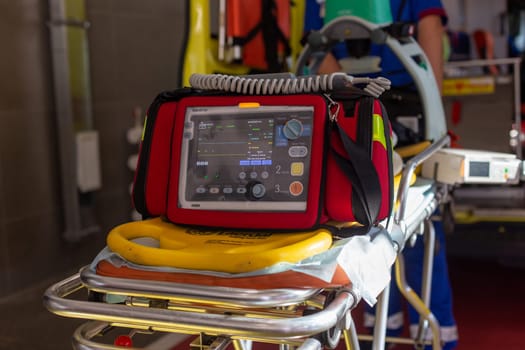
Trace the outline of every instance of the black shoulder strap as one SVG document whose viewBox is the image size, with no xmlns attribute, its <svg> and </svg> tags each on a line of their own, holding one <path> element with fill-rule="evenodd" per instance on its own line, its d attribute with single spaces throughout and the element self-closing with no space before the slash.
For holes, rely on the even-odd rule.
<svg viewBox="0 0 525 350">
<path fill-rule="evenodd" d="M 336 130 L 342 141 L 347 157 L 342 156 L 336 150 L 332 148 L 332 153 L 338 165 L 352 184 L 352 190 L 353 196 L 352 201 L 354 214 L 357 221 L 364 225 L 369 226 L 374 224 L 377 219 L 381 205 L 382 196 L 379 178 L 375 167 L 367 151 L 356 144 L 337 123 L 333 123 Z"/>
</svg>

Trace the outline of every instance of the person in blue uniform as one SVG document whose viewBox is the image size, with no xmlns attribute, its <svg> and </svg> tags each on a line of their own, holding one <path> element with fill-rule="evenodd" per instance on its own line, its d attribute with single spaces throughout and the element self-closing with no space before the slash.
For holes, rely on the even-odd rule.
<svg viewBox="0 0 525 350">
<path fill-rule="evenodd" d="M 446 12 L 440 0 L 390 0 L 393 21 L 411 23 L 415 24 L 417 41 L 426 55 L 434 73 L 437 85 L 441 90 L 444 64 L 443 43 L 444 27 L 447 21 Z M 453 313 L 452 296 L 445 251 L 445 235 L 441 221 L 435 221 L 434 225 L 436 236 L 436 248 L 433 265 L 430 308 L 440 324 L 443 350 L 451 350 L 457 346 L 458 335 L 457 328 Z M 394 53 L 386 46 L 371 45 L 370 55 L 381 56 L 381 75 L 391 80 L 393 90 L 382 99 L 391 120 L 395 120 L 396 116 L 408 113 L 422 113 L 422 110 L 413 110 L 421 107 L 420 103 L 412 103 L 419 98 L 412 78 Z M 406 264 L 406 276 L 408 284 L 416 291 L 420 292 L 422 283 L 423 239 L 418 239 L 413 247 L 407 246 L 403 252 Z M 404 322 L 402 297 L 394 282 L 391 289 L 387 326 L 389 336 L 396 336 L 401 334 Z M 304 27 L 305 33 L 322 28 L 323 20 L 321 11 L 323 0 L 307 0 Z M 328 54 L 319 67 L 318 73 L 329 73 L 342 70 L 337 60 L 348 54 L 344 46 L 334 48 L 331 54 Z M 409 305 L 408 314 L 411 335 L 415 337 L 420 316 Z M 365 326 L 373 328 L 374 322 L 373 309 L 367 309 L 364 318 Z M 406 143 L 417 142 L 417 135 L 396 135 Z M 388 103 L 392 94 L 397 94 L 402 98 L 396 97 L 394 103 Z M 394 126 L 396 133 L 402 133 Z"/>
</svg>

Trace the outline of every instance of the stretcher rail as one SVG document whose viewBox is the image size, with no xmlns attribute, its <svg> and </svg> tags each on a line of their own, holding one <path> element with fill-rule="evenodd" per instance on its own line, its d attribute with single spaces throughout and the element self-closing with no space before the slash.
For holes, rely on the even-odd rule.
<svg viewBox="0 0 525 350">
<path fill-rule="evenodd" d="M 191 311 L 181 311 L 153 308 L 135 307 L 119 304 L 112 304 L 66 299 L 68 295 L 80 289 L 83 285 L 80 278 L 80 272 L 48 288 L 44 295 L 44 304 L 52 312 L 58 315 L 76 318 L 84 318 L 93 320 L 111 322 L 129 326 L 163 331 L 218 334 L 229 334 L 233 336 L 287 339 L 309 336 L 315 334 L 321 333 L 336 326 L 358 300 L 353 292 L 349 289 L 341 289 L 333 301 L 323 310 L 313 314 L 296 318 L 256 318 L 224 314 L 214 314 Z M 143 284 L 143 281 L 136 281 L 137 284 Z M 188 286 L 189 291 L 193 286 Z"/>
<path fill-rule="evenodd" d="M 418 154 L 411 158 L 404 166 L 403 173 L 398 191 L 399 208 L 395 214 L 395 222 L 399 224 L 405 220 L 407 215 L 406 210 L 408 192 L 410 185 L 410 181 L 417 167 L 420 165 L 437 151 L 450 144 L 450 136 L 445 135 Z"/>
<path fill-rule="evenodd" d="M 111 327 L 109 323 L 97 321 L 91 321 L 83 324 L 76 329 L 73 335 L 72 343 L 75 350 L 118 350 L 123 348 L 112 344 L 105 344 L 98 341 L 91 340 Z M 157 350 L 167 348 L 172 349 L 191 338 L 191 336 L 176 334 L 168 334 L 162 336 L 158 339 L 143 347 L 127 347 L 127 349 L 134 350 Z M 251 341 L 244 340 L 222 336 L 216 336 L 211 344 L 207 347 L 216 350 L 226 350 L 231 343 L 236 350 L 245 350 L 250 349 Z M 301 342 L 293 342 L 297 350 L 322 350 L 321 342 L 314 338 L 309 338 Z"/>
<path fill-rule="evenodd" d="M 254 308 L 267 307 L 277 307 L 295 304 L 308 299 L 319 293 L 321 289 L 267 289 L 263 294 L 260 290 L 196 285 L 190 285 L 172 282 L 152 281 L 145 282 L 136 280 L 102 276 L 96 274 L 89 267 L 85 267 L 80 270 L 79 275 L 81 282 L 91 290 L 107 293 L 143 297 L 149 297 L 153 295 L 157 298 L 174 300 L 183 302 L 198 299 L 201 303 L 235 307 L 250 307 Z"/>
<path fill-rule="evenodd" d="M 432 184 L 432 188 L 423 198 L 416 209 L 411 212 L 407 211 L 408 200 L 411 200 L 409 192 L 410 182 L 418 166 L 439 150 L 450 144 L 450 137 L 446 135 L 429 146 L 420 153 L 408 160 L 404 166 L 401 179 L 396 198 L 399 205 L 398 209 L 393 213 L 393 224 L 389 229 L 390 234 L 398 252 L 402 251 L 406 242 L 410 239 L 413 234 L 417 232 L 421 232 L 421 226 L 423 222 L 431 216 L 438 207 L 444 196 L 446 189 L 436 184 Z"/>
</svg>

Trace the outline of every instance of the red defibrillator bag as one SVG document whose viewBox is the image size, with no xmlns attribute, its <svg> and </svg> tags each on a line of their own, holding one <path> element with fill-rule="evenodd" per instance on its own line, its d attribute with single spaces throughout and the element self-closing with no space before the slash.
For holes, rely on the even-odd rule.
<svg viewBox="0 0 525 350">
<path fill-rule="evenodd" d="M 340 101 L 324 94 L 256 95 L 231 94 L 190 89 L 182 89 L 160 94 L 149 108 L 134 182 L 133 199 L 135 207 L 144 217 L 165 216 L 169 221 L 179 224 L 224 228 L 267 230 L 304 230 L 319 226 L 331 220 L 342 221 L 356 221 L 365 226 L 370 226 L 389 216 L 392 208 L 392 166 L 389 122 L 379 100 L 369 96 L 356 96 Z"/>
</svg>

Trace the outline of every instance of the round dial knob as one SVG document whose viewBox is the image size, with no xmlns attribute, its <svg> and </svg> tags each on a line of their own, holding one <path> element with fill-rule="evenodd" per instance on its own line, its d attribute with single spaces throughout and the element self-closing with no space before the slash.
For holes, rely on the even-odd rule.
<svg viewBox="0 0 525 350">
<path fill-rule="evenodd" d="M 261 199 L 265 195 L 266 191 L 265 187 L 262 183 L 258 182 L 254 182 L 248 185 L 249 188 L 248 193 L 249 198 L 255 200 Z"/>
<path fill-rule="evenodd" d="M 296 119 L 291 119 L 287 121 L 283 127 L 283 133 L 286 138 L 292 140 L 294 140 L 298 138 L 302 135 L 303 131 L 303 126 L 302 122 Z"/>
</svg>

